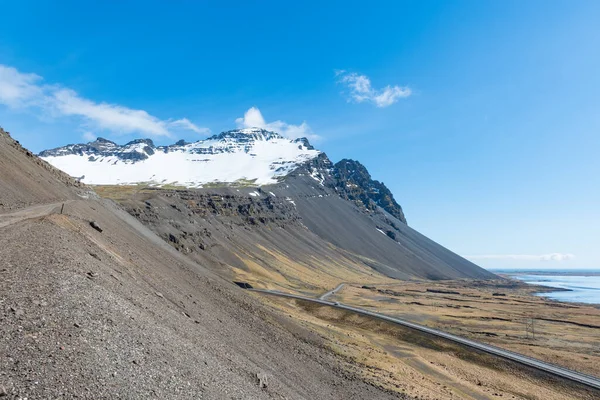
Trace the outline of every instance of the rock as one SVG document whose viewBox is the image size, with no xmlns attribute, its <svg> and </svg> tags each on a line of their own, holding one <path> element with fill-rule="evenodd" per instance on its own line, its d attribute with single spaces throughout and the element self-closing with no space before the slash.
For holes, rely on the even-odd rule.
<svg viewBox="0 0 600 400">
<path fill-rule="evenodd" d="M 74 327 L 79 328 L 82 326 L 78 323 L 74 323 Z"/>
<path fill-rule="evenodd" d="M 89 279 L 92 279 L 97 277 L 100 275 L 96 272 L 90 271 L 86 274 Z"/>
<path fill-rule="evenodd" d="M 24 311 L 22 309 L 18 309 L 13 307 L 10 307 L 10 309 L 15 315 L 18 318 L 22 317 L 24 315 Z"/>
<path fill-rule="evenodd" d="M 8 394 L 6 388 L 4 386 L 0 386 L 0 397 L 4 397 L 9 395 Z"/>
<path fill-rule="evenodd" d="M 235 282 L 232 282 L 241 288 L 244 289 L 253 289 L 253 286 L 250 284 L 246 282 L 233 281 Z"/>
<path fill-rule="evenodd" d="M 95 221 L 91 221 L 90 224 L 90 226 L 99 232 L 103 232 L 103 230 Z"/>
<path fill-rule="evenodd" d="M 267 376 L 264 372 L 260 372 L 256 374 L 256 376 L 258 380 L 258 384 L 261 389 L 266 389 L 268 385 L 268 381 Z"/>
<path fill-rule="evenodd" d="M 392 239 L 396 241 L 398 240 L 396 233 L 390 230 L 387 230 L 386 233 L 387 236 Z"/>
<path fill-rule="evenodd" d="M 161 298 L 164 298 L 164 295 L 163 294 L 159 292 L 155 292 L 156 295 Z"/>
</svg>

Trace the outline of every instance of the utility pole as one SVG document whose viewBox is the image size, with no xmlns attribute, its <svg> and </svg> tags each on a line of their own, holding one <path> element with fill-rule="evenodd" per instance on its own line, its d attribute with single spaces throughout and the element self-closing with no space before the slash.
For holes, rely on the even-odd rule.
<svg viewBox="0 0 600 400">
<path fill-rule="evenodd" d="M 529 335 L 531 334 L 532 339 L 535 340 L 535 328 L 534 321 L 536 321 L 532 318 L 525 318 L 524 321 L 525 328 L 526 338 L 529 339 Z"/>
</svg>

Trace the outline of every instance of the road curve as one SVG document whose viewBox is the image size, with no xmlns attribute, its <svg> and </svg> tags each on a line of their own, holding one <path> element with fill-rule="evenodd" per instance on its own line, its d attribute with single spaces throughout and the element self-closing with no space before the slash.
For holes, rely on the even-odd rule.
<svg viewBox="0 0 600 400">
<path fill-rule="evenodd" d="M 328 292 L 327 292 L 318 298 L 321 300 L 325 300 L 330 296 L 336 293 L 343 288 L 345 284 L 343 283 L 341 283 L 334 289 Z"/>
<path fill-rule="evenodd" d="M 388 316 L 375 312 L 318 299 L 287 293 L 277 291 L 258 289 L 248 289 L 254 292 L 302 300 L 333 307 L 380 319 L 439 337 L 491 354 L 529 366 L 572 381 L 580 383 L 595 389 L 600 389 L 600 379 L 593 376 L 584 374 L 530 357 L 494 346 L 471 340 L 442 331 L 404 320 Z"/>
</svg>

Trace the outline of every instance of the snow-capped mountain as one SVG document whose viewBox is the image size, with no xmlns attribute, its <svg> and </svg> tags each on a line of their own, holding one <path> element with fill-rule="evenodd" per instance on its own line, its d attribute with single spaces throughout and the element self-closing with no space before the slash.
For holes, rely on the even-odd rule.
<svg viewBox="0 0 600 400">
<path fill-rule="evenodd" d="M 121 146 L 103 138 L 86 144 L 70 145 L 40 153 L 41 157 L 73 176 L 84 176 L 83 181 L 92 184 L 132 184 L 141 183 L 165 188 L 146 192 L 143 198 L 129 197 L 116 200 L 132 215 L 152 229 L 180 251 L 224 266 L 230 259 L 236 265 L 240 249 L 261 259 L 267 254 L 257 250 L 261 246 L 295 260 L 305 259 L 309 266 L 319 259 L 334 260 L 343 255 L 386 276 L 402 279 L 421 279 L 494 278 L 492 274 L 425 237 L 408 226 L 403 210 L 384 183 L 373 179 L 365 166 L 355 160 L 343 159 L 334 164 L 325 153 L 315 150 L 305 138 L 291 140 L 269 131 L 258 129 L 245 129 L 225 132 L 195 143 L 178 142 L 169 146 L 155 146 L 151 140 L 136 140 Z M 270 266 L 265 260 L 265 267 L 279 271 L 279 261 Z M 170 190 L 170 185 L 185 186 L 193 189 Z M 210 185 L 214 182 L 243 184 L 239 185 Z M 267 188 L 256 188 L 262 185 L 271 185 Z M 103 192 L 108 197 L 114 191 Z"/>
<path fill-rule="evenodd" d="M 82 177 L 82 182 L 90 184 L 131 184 L 142 183 L 160 186 L 167 185 L 198 187 L 215 182 L 247 182 L 259 185 L 275 183 L 302 164 L 317 157 L 321 153 L 313 148 L 306 138 L 291 140 L 283 137 L 276 133 L 257 128 L 228 131 L 194 143 L 188 143 L 181 141 L 169 146 L 157 146 L 149 139 L 138 139 L 121 146 L 111 141 L 101 138 L 86 144 L 75 144 L 41 152 L 39 156 L 54 166 L 76 177 Z"/>
</svg>

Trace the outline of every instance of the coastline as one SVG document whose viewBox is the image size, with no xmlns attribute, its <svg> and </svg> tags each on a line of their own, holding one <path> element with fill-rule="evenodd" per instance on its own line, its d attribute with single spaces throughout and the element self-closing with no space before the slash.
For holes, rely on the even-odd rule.
<svg viewBox="0 0 600 400">
<path fill-rule="evenodd" d="M 545 270 L 541 271 L 521 271 L 502 271 L 502 273 L 496 272 L 499 276 L 527 284 L 536 291 L 531 294 L 550 301 L 554 301 L 562 303 L 579 304 L 587 305 L 600 308 L 600 271 L 596 270 L 580 270 L 558 271 Z"/>
</svg>

